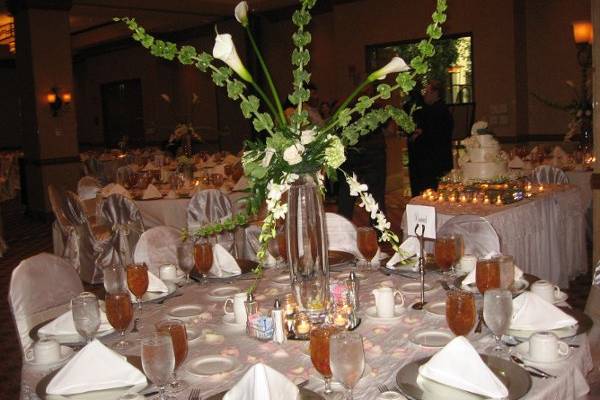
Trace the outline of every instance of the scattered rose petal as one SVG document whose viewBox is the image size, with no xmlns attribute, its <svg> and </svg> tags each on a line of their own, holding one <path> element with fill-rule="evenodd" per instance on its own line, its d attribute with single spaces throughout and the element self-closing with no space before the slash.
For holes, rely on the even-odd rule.
<svg viewBox="0 0 600 400">
<path fill-rule="evenodd" d="M 211 313 L 209 312 L 204 312 L 198 316 L 201 321 L 209 321 L 213 319 L 213 317 Z"/>
<path fill-rule="evenodd" d="M 289 355 L 285 350 L 280 348 L 280 349 L 276 351 L 273 353 L 273 357 L 278 358 L 282 358 L 289 357 Z"/>
<path fill-rule="evenodd" d="M 266 296 L 262 294 L 259 294 L 255 296 L 255 300 L 260 301 L 264 301 L 266 298 Z"/>
<path fill-rule="evenodd" d="M 302 374 L 304 371 L 304 367 L 300 366 L 301 367 L 297 367 L 291 370 L 290 372 L 297 375 L 300 374 Z"/>
<path fill-rule="evenodd" d="M 229 356 L 238 357 L 240 354 L 240 352 L 238 348 L 234 347 L 227 347 L 221 351 L 221 355 L 225 356 Z"/>
<path fill-rule="evenodd" d="M 380 283 L 380 286 L 385 287 L 394 287 L 394 282 L 390 280 L 385 280 Z"/>
</svg>

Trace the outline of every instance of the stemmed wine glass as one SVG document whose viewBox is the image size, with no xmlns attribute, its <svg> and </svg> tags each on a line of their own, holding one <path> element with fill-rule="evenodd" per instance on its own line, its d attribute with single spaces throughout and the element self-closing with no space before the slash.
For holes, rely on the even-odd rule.
<svg viewBox="0 0 600 400">
<path fill-rule="evenodd" d="M 500 269 L 498 261 L 494 258 L 490 259 L 486 258 L 478 258 L 476 265 L 476 285 L 479 291 L 483 295 L 487 290 L 501 287 L 500 286 Z"/>
<path fill-rule="evenodd" d="M 94 336 L 100 325 L 100 312 L 98 300 L 95 294 L 88 292 L 83 292 L 71 300 L 73 318 L 75 327 L 78 333 L 89 343 L 93 340 Z"/>
<path fill-rule="evenodd" d="M 365 361 L 362 337 L 358 334 L 354 332 L 342 332 L 331 336 L 329 345 L 330 359 L 330 365 L 333 377 L 344 385 L 348 389 L 347 400 L 353 400 L 353 388 L 360 379 L 363 373 L 365 366 Z"/>
<path fill-rule="evenodd" d="M 210 270 L 212 266 L 213 260 L 212 246 L 209 240 L 205 238 L 200 238 L 194 245 L 194 255 L 195 265 L 202 278 L 202 281 L 205 283 L 207 279 L 207 275 Z"/>
<path fill-rule="evenodd" d="M 512 316 L 512 295 L 511 291 L 503 289 L 488 289 L 484 295 L 484 303 L 483 308 L 484 320 L 489 329 L 492 331 L 496 344 L 494 348 L 495 352 L 503 353 L 505 349 L 501 342 L 501 338 L 509 328 Z"/>
<path fill-rule="evenodd" d="M 168 334 L 171 336 L 175 358 L 175 367 L 173 375 L 173 381 L 169 384 L 168 391 L 173 393 L 177 393 L 185 390 L 188 386 L 184 380 L 177 378 L 177 369 L 182 365 L 186 358 L 188 353 L 187 331 L 185 323 L 183 321 L 172 319 L 167 320 L 162 320 L 155 325 L 157 332 Z"/>
<path fill-rule="evenodd" d="M 476 309 L 475 300 L 473 294 L 462 290 L 452 290 L 447 293 L 446 304 L 446 321 L 451 331 L 458 336 L 462 335 L 465 336 L 469 333 L 475 324 L 476 320 Z"/>
<path fill-rule="evenodd" d="M 165 386 L 169 383 L 172 378 L 175 366 L 175 357 L 172 340 L 170 335 L 163 333 L 154 333 L 144 337 L 141 341 L 141 356 L 143 369 L 145 374 L 157 387 L 159 391 L 159 400 L 166 400 L 165 391 Z"/>
<path fill-rule="evenodd" d="M 122 265 L 116 264 L 107 267 L 103 269 L 104 286 L 106 293 L 119 293 L 127 290 L 128 287 L 127 282 L 126 272 Z"/>
<path fill-rule="evenodd" d="M 332 394 L 331 383 L 332 374 L 330 366 L 330 336 L 336 332 L 335 327 L 330 325 L 322 325 L 312 329 L 310 333 L 310 354 L 313 365 L 318 372 L 322 375 L 325 382 L 325 387 L 323 392 L 326 396 Z"/>
<path fill-rule="evenodd" d="M 127 282 L 129 290 L 136 296 L 137 303 L 140 316 L 141 318 L 142 310 L 142 296 L 146 293 L 149 284 L 148 269 L 147 265 L 144 262 L 139 264 L 131 264 L 127 266 Z"/>
<path fill-rule="evenodd" d="M 133 306 L 131 302 L 130 296 L 128 291 L 124 291 L 117 293 L 107 293 L 105 298 L 107 319 L 113 328 L 120 332 L 120 341 L 114 344 L 113 348 L 121 350 L 127 349 L 131 344 L 129 341 L 125 340 L 125 333 L 133 317 Z"/>
<path fill-rule="evenodd" d="M 449 270 L 452 276 L 455 272 L 455 266 L 462 256 L 464 251 L 464 246 L 462 236 L 454 234 L 450 235 L 441 235 L 436 238 L 435 245 L 435 260 L 437 265 L 442 269 Z"/>
<path fill-rule="evenodd" d="M 377 253 L 378 249 L 377 239 L 377 235 L 374 229 L 370 227 L 358 227 L 357 230 L 357 243 L 358 249 L 362 255 L 366 260 L 366 265 L 368 269 L 372 264 L 372 260 Z"/>
<path fill-rule="evenodd" d="M 194 268 L 195 264 L 194 255 L 194 247 L 193 243 L 187 241 L 177 245 L 177 255 L 178 265 L 181 270 L 186 274 L 186 284 L 190 284 L 190 271 Z"/>
</svg>

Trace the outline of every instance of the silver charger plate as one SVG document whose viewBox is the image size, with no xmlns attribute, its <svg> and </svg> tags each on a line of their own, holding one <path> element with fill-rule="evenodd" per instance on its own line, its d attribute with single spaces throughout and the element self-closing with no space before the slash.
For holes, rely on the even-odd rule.
<svg viewBox="0 0 600 400">
<path fill-rule="evenodd" d="M 522 293 L 528 289 L 531 283 L 526 279 L 522 278 L 517 280 L 513 286 L 512 290 L 513 297 L 517 295 Z M 475 283 L 470 284 L 466 286 L 462 286 L 462 282 L 466 275 L 458 277 L 454 282 L 454 285 L 457 287 L 475 294 L 479 294 L 479 291 Z"/>
<path fill-rule="evenodd" d="M 471 393 L 445 385 L 438 383 L 420 376 L 418 371 L 420 366 L 426 363 L 432 357 L 428 357 L 423 359 L 414 361 L 401 368 L 396 375 L 396 382 L 399 388 L 405 396 L 412 400 L 442 399 L 447 400 L 482 400 L 486 397 Z M 515 400 L 520 399 L 528 393 L 531 387 L 532 383 L 530 375 L 521 367 L 509 361 L 493 356 L 481 355 L 482 359 L 486 364 L 503 383 L 507 388 L 509 393 L 508 400 Z"/>
<path fill-rule="evenodd" d="M 573 337 L 585 333 L 589 332 L 593 325 L 593 320 L 588 315 L 581 311 L 566 306 L 558 307 L 558 308 L 575 319 L 578 323 L 576 325 L 558 329 L 549 330 L 554 333 L 561 339 Z M 519 341 L 524 341 L 529 339 L 529 337 L 536 331 L 529 331 L 509 329 L 507 335 L 515 337 Z"/>
<path fill-rule="evenodd" d="M 318 394 L 308 389 L 304 388 L 299 388 L 299 396 L 297 400 L 324 400 L 324 398 Z M 219 400 L 223 399 L 223 398 L 227 392 L 228 391 L 224 391 L 222 392 L 214 395 L 207 398 L 206 400 Z M 294 399 L 290 399 L 288 400 L 292 400 Z"/>
<path fill-rule="evenodd" d="M 125 387 L 102 390 L 92 391 L 83 393 L 68 395 L 50 395 L 46 393 L 47 387 L 52 379 L 61 369 L 57 369 L 44 377 L 39 381 L 35 389 L 37 395 L 40 399 L 51 400 L 117 400 L 126 393 L 131 392 L 138 393 L 146 389 L 148 385 L 127 386 Z M 127 356 L 127 361 L 141 371 L 142 371 L 141 358 L 138 356 Z"/>
</svg>

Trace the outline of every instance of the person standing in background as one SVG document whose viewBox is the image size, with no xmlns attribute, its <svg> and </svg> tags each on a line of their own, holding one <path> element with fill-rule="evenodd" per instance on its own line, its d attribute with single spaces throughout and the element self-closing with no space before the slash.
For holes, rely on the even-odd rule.
<svg viewBox="0 0 600 400">
<path fill-rule="evenodd" d="M 423 90 L 421 99 L 413 99 L 420 108 L 414 112 L 414 118 L 417 128 L 408 138 L 409 170 L 412 196 L 417 196 L 428 188 L 437 189 L 440 178 L 452 170 L 453 166 L 452 151 L 452 144 L 453 120 L 444 100 L 444 88 L 440 81 L 431 80 Z"/>
</svg>

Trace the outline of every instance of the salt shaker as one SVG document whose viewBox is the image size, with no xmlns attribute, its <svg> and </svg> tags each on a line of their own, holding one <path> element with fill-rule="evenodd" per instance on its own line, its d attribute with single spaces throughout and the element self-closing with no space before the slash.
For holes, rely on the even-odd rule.
<svg viewBox="0 0 600 400">
<path fill-rule="evenodd" d="M 246 314 L 248 318 L 248 322 L 250 320 L 250 316 L 258 313 L 259 311 L 259 307 L 257 302 L 254 297 L 253 292 L 248 292 L 246 301 L 244 303 L 246 311 Z M 252 329 L 249 323 L 247 322 L 247 332 L 250 336 L 251 334 Z"/>
<path fill-rule="evenodd" d="M 286 340 L 286 335 L 284 331 L 284 312 L 281 306 L 279 299 L 277 298 L 274 303 L 274 307 L 271 313 L 273 320 L 274 331 L 272 340 L 276 343 L 281 344 Z"/>
</svg>

